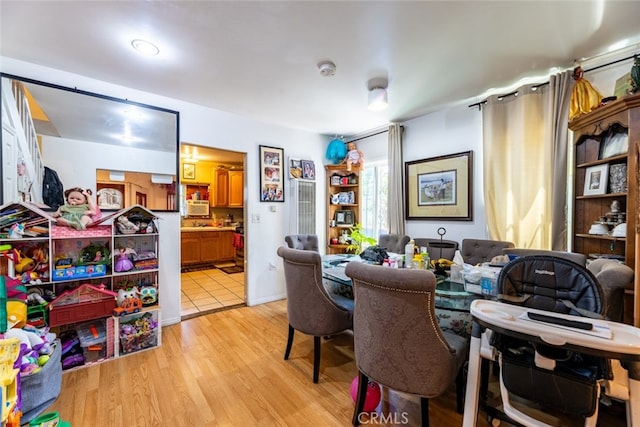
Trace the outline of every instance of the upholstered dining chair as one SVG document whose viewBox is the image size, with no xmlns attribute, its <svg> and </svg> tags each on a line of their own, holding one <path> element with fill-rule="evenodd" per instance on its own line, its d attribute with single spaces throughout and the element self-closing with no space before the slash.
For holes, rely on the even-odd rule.
<svg viewBox="0 0 640 427">
<path fill-rule="evenodd" d="M 456 381 L 458 394 L 458 411 L 462 409 L 463 377 L 461 370 L 467 356 L 468 346 L 465 338 L 440 330 L 435 313 L 435 300 L 436 278 L 430 270 L 398 269 L 353 262 L 346 267 L 346 273 L 353 281 L 355 303 L 354 314 L 354 350 L 359 376 L 359 386 L 353 418 L 353 426 L 359 425 L 365 401 L 367 385 L 370 379 L 392 390 L 420 396 L 422 426 L 429 426 L 428 399 L 442 394 Z"/>
<path fill-rule="evenodd" d="M 284 359 L 288 360 L 291 350 L 295 331 L 314 336 L 313 382 L 317 384 L 319 375 L 321 348 L 321 337 L 334 335 L 353 328 L 353 300 L 339 295 L 328 293 L 322 282 L 322 263 L 320 255 L 317 251 L 286 248 L 282 246 L 278 248 L 277 253 L 283 260 L 287 301 L 288 336 Z"/>
<path fill-rule="evenodd" d="M 448 240 L 436 238 L 414 238 L 415 244 L 418 248 L 426 247 L 428 253 L 431 259 L 436 260 L 442 258 L 453 260 L 455 253 L 459 248 L 459 242 L 452 240 Z"/>
<path fill-rule="evenodd" d="M 410 237 L 406 235 L 390 234 L 381 234 L 378 239 L 378 245 L 383 248 L 388 252 L 404 254 L 405 246 L 410 241 Z"/>
<path fill-rule="evenodd" d="M 477 239 L 467 238 L 462 240 L 460 249 L 464 262 L 471 265 L 477 265 L 486 262 L 490 262 L 492 258 L 499 255 L 503 255 L 503 249 L 508 248 L 512 248 L 515 246 L 513 242 L 484 239 Z"/>
<path fill-rule="evenodd" d="M 285 236 L 285 241 L 289 248 L 305 250 L 319 251 L 318 236 L 314 234 L 293 234 Z"/>
</svg>

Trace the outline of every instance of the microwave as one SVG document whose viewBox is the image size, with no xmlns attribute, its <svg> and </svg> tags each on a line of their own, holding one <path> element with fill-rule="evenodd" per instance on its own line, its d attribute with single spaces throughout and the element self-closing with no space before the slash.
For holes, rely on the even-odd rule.
<svg viewBox="0 0 640 427">
<path fill-rule="evenodd" d="M 205 200 L 187 200 L 187 216 L 210 216 L 209 207 L 209 201 Z"/>
</svg>

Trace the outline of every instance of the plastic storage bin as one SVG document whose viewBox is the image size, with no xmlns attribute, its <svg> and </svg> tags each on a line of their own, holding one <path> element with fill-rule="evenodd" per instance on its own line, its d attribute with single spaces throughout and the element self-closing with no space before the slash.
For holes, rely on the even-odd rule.
<svg viewBox="0 0 640 427">
<path fill-rule="evenodd" d="M 158 345 L 158 333 L 159 323 L 157 310 L 137 313 L 121 317 L 119 325 L 120 351 L 123 355 L 154 347 Z"/>
<path fill-rule="evenodd" d="M 85 363 L 90 363 L 105 358 L 107 355 L 107 335 L 104 321 L 103 319 L 81 324 L 77 326 L 77 331 L 85 360 Z"/>
</svg>

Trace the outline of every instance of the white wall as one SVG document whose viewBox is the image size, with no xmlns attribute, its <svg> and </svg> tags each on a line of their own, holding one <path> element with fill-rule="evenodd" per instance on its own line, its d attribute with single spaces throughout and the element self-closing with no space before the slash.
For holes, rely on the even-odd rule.
<svg viewBox="0 0 640 427">
<path fill-rule="evenodd" d="M 275 126 L 246 119 L 239 116 L 189 103 L 136 90 L 81 76 L 0 56 L 1 71 L 7 73 L 42 81 L 148 104 L 179 111 L 180 115 L 180 138 L 182 142 L 209 147 L 225 149 L 247 153 L 245 195 L 245 228 L 246 260 L 247 304 L 252 305 L 284 298 L 285 294 L 281 262 L 276 254 L 277 247 L 283 244 L 286 227 L 284 210 L 289 208 L 286 193 L 284 203 L 259 203 L 259 172 L 258 145 L 265 145 L 284 148 L 285 159 L 290 156 L 315 161 L 318 183 L 318 206 L 323 206 L 325 198 L 324 179 L 324 151 L 330 138 L 302 131 Z M 160 265 L 160 283 L 162 295 L 162 315 L 163 325 L 180 321 L 180 282 L 179 215 L 175 213 L 161 214 Z M 318 215 L 318 230 L 324 229 L 324 215 Z M 253 223 L 248 220 L 255 214 L 259 215 L 261 223 Z M 274 271 L 269 268 L 271 263 L 277 266 Z M 74 182 L 74 179 L 65 178 L 65 182 Z M 275 206 L 275 212 L 270 211 L 270 206 Z"/>
<path fill-rule="evenodd" d="M 440 221 L 412 220 L 406 221 L 405 233 L 413 238 L 438 238 L 437 229 L 443 226 L 447 231 L 443 239 L 454 240 L 460 242 L 464 238 L 488 238 L 482 190 L 482 117 L 477 108 L 469 108 L 465 106 L 457 106 L 405 122 L 404 126 L 403 155 L 405 162 L 435 157 L 473 150 L 473 210 L 472 221 Z"/>
</svg>

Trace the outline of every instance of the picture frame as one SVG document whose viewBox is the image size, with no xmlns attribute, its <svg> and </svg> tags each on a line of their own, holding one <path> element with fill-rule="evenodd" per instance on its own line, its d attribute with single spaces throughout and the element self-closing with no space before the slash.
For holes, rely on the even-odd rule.
<svg viewBox="0 0 640 427">
<path fill-rule="evenodd" d="M 410 220 L 433 220 L 472 221 L 473 215 L 473 150 L 414 161 L 405 162 L 405 219 Z"/>
<path fill-rule="evenodd" d="M 260 173 L 260 202 L 285 202 L 285 192 L 283 182 L 283 174 L 284 150 L 281 148 L 259 145 Z"/>
<path fill-rule="evenodd" d="M 354 226 L 354 215 L 353 211 L 349 210 L 336 210 L 334 218 L 336 226 Z"/>
<path fill-rule="evenodd" d="M 607 189 L 609 173 L 609 164 L 603 164 L 599 165 L 587 167 L 585 171 L 584 187 L 583 194 L 584 196 L 593 195 L 602 195 L 607 193 Z"/>
<path fill-rule="evenodd" d="M 315 165 L 313 161 L 305 160 L 301 160 L 301 164 L 303 172 L 302 178 L 308 180 L 315 180 Z"/>
<path fill-rule="evenodd" d="M 290 158 L 289 161 L 289 178 L 294 179 L 300 179 L 303 177 L 303 173 L 302 164 L 300 159 Z"/>
<path fill-rule="evenodd" d="M 183 163 L 183 179 L 188 180 L 195 180 L 195 164 L 193 163 Z"/>
</svg>

